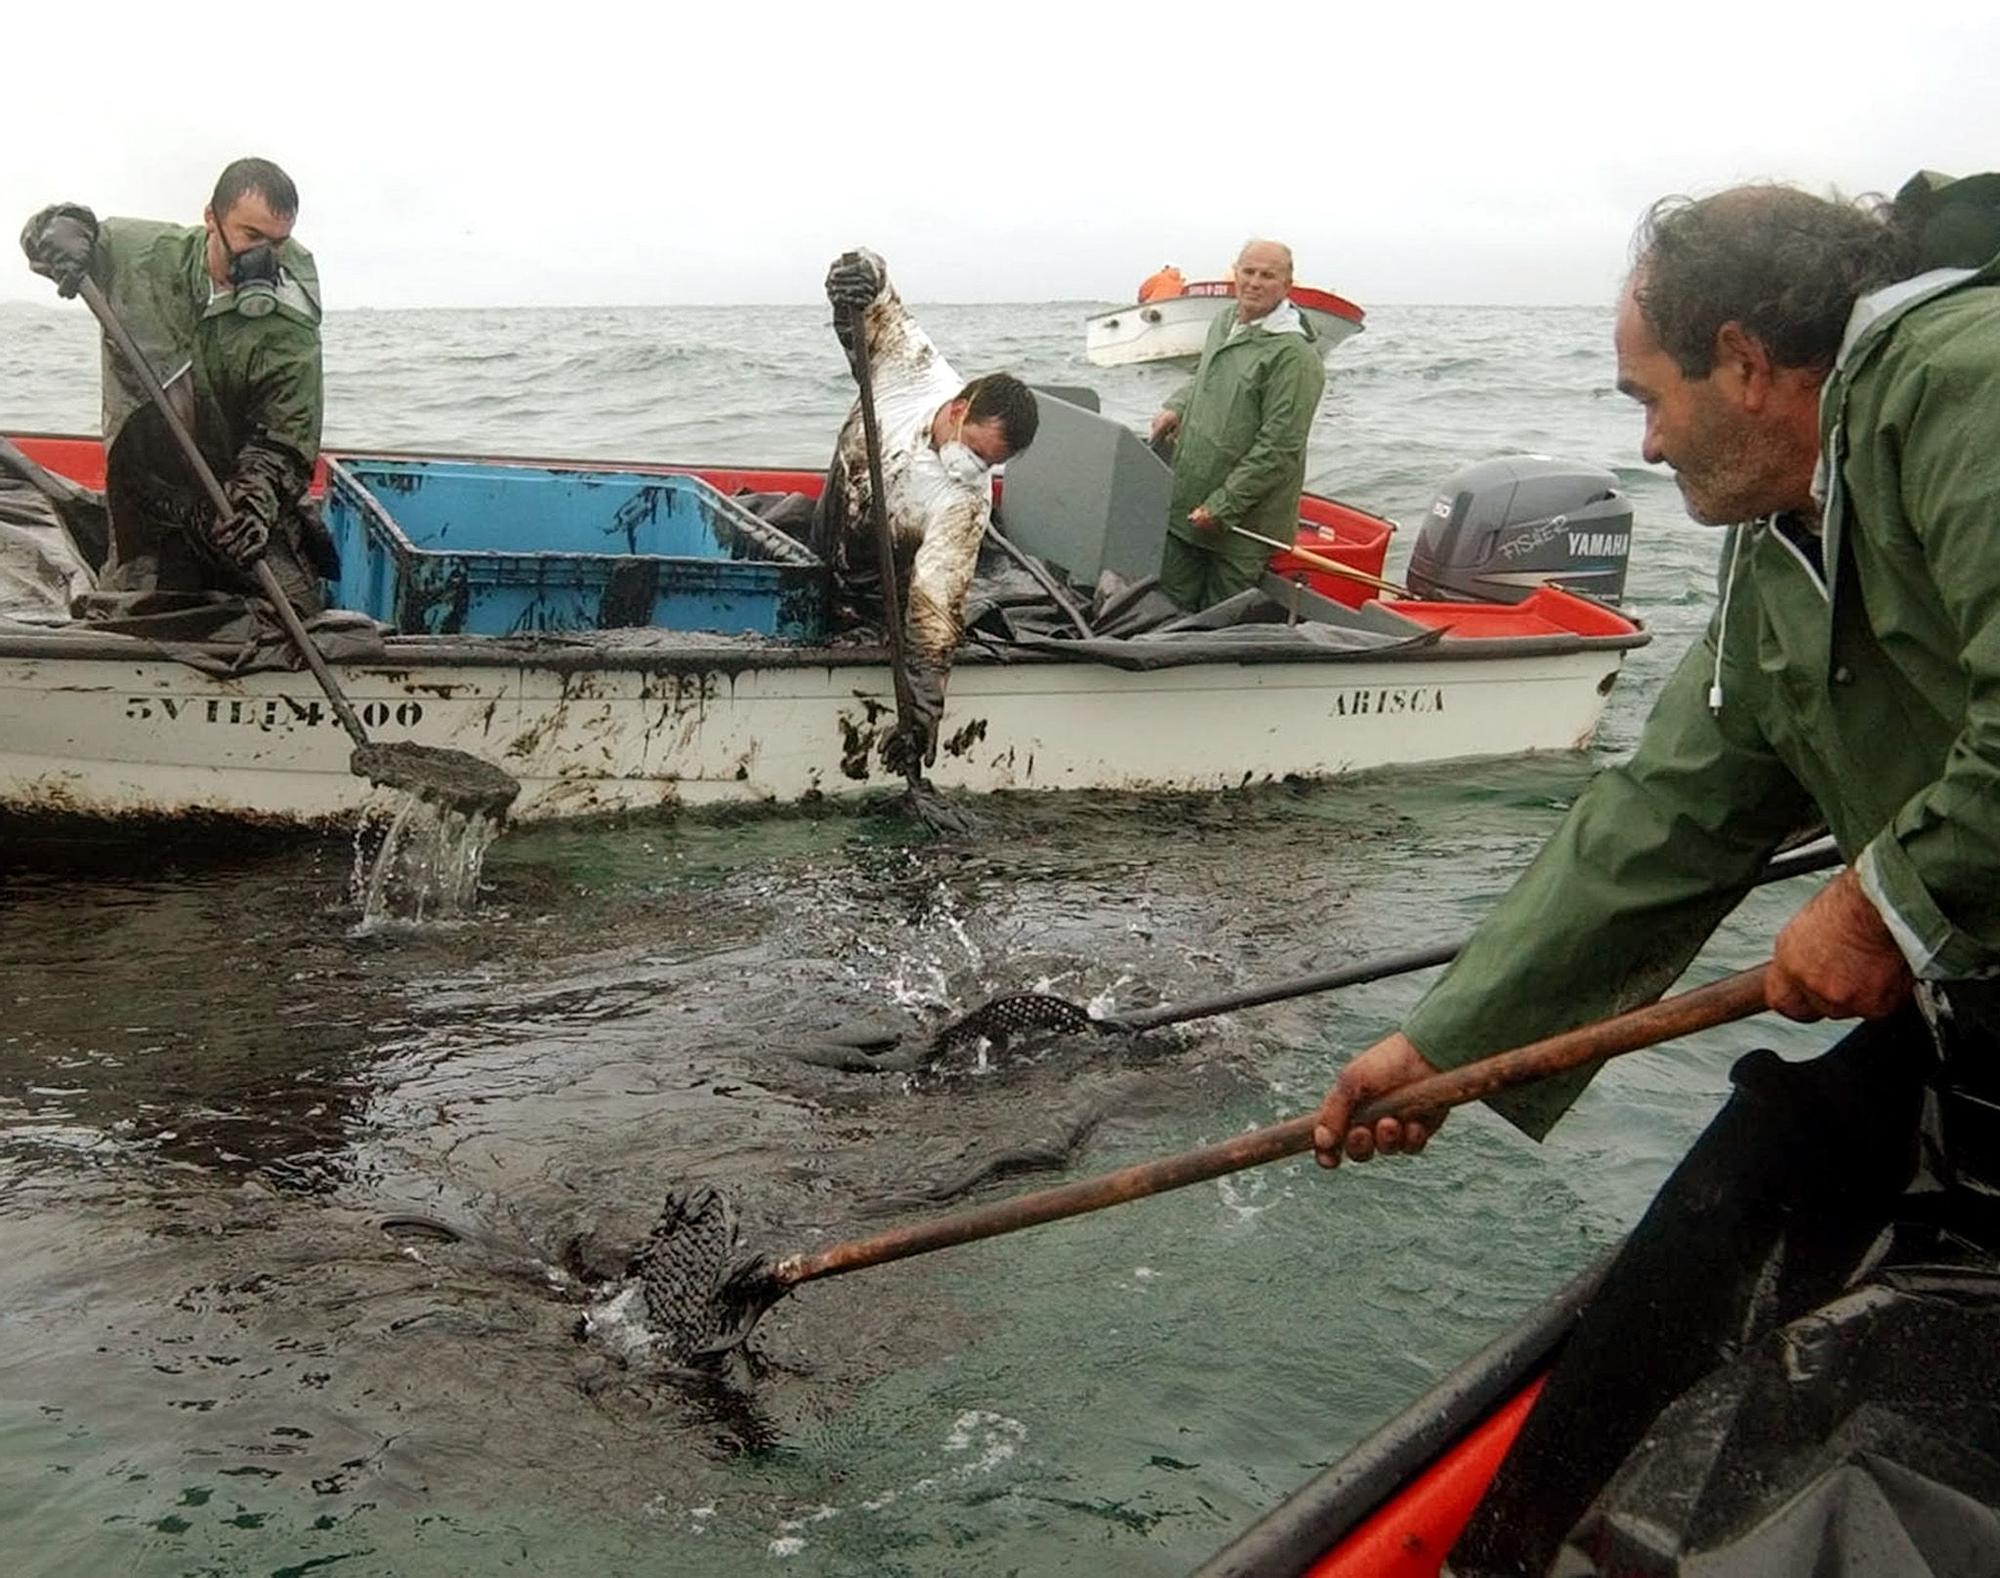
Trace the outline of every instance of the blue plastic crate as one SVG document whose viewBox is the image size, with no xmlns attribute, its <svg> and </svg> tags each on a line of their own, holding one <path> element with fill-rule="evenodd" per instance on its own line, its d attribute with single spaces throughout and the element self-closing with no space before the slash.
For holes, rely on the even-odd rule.
<svg viewBox="0 0 2000 1578">
<path fill-rule="evenodd" d="M 343 562 L 334 600 L 412 634 L 516 635 L 645 626 L 812 640 L 824 635 L 827 569 L 809 550 L 697 477 L 491 461 L 349 458 L 329 461 L 325 515 Z"/>
</svg>

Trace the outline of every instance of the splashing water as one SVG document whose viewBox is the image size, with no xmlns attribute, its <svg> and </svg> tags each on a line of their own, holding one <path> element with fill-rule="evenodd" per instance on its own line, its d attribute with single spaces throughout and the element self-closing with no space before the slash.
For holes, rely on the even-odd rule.
<svg viewBox="0 0 2000 1578">
<path fill-rule="evenodd" d="M 357 832 L 355 882 L 361 912 L 354 934 L 363 936 L 388 924 L 425 924 L 459 919 L 475 906 L 485 855 L 500 830 L 500 819 L 480 810 L 467 814 L 414 793 L 403 794 L 371 863 L 366 859 L 364 832 Z"/>
</svg>

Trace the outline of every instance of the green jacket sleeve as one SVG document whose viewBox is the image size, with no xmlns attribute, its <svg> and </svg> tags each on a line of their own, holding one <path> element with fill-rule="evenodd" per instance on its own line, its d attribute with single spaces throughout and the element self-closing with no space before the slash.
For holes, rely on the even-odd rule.
<svg viewBox="0 0 2000 1578">
<path fill-rule="evenodd" d="M 1163 409 L 1170 411 L 1178 418 L 1184 418 L 1188 404 L 1193 393 L 1194 383 L 1193 379 L 1189 379 L 1163 402 Z"/>
<path fill-rule="evenodd" d="M 1237 526 L 1267 497 L 1302 473 L 1307 440 L 1324 384 L 1324 370 L 1310 342 L 1298 337 L 1296 347 L 1272 362 L 1263 387 L 1260 424 L 1254 441 L 1203 504 L 1222 527 Z"/>
<path fill-rule="evenodd" d="M 1476 932 L 1454 966 L 1417 1007 L 1403 1028 L 1431 1063 L 1450 1068 L 1655 999 L 1678 977 L 1784 839 L 1818 820 L 1813 801 L 1768 746 L 1749 706 L 1711 713 L 1706 700 L 1715 657 L 1715 625 L 1692 649 L 1667 684 L 1632 758 L 1595 776 L 1547 846 Z M 1542 1138 L 1594 1075 L 1594 1067 L 1495 1097 L 1490 1104 L 1531 1136 Z"/>
<path fill-rule="evenodd" d="M 2000 460 L 1993 441 L 1994 412 L 2000 409 L 2000 369 L 1991 335 L 1965 335 L 1937 344 L 1912 346 L 1909 370 L 1887 382 L 1879 411 L 1854 413 L 1854 428 L 1900 451 L 1900 510 L 1914 536 L 1955 634 L 1965 686 L 1965 720 L 1940 777 L 1910 799 L 1856 860 L 1857 875 L 1919 976 L 1940 980 L 1991 973 L 2000 960 L 2000 818 Z"/>
<path fill-rule="evenodd" d="M 295 331 L 267 339 L 252 352 L 249 369 L 250 403 L 245 422 L 257 439 L 286 447 L 300 458 L 308 472 L 319 456 L 323 419 L 323 356 L 318 333 L 298 326 Z"/>
<path fill-rule="evenodd" d="M 305 496 L 319 451 L 323 410 L 321 351 L 316 331 L 275 317 L 264 321 L 261 338 L 249 351 L 244 380 L 247 397 L 238 428 L 242 434 L 224 490 L 237 507 L 249 510 L 268 525 L 274 525 L 283 511 Z"/>
</svg>

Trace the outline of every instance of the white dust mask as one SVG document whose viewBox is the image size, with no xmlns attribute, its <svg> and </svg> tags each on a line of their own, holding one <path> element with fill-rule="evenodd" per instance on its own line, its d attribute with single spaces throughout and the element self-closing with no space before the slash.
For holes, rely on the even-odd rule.
<svg viewBox="0 0 2000 1578">
<path fill-rule="evenodd" d="M 940 445 L 938 452 L 939 460 L 947 474 L 955 481 L 967 487 L 977 487 L 984 483 L 990 470 L 990 464 L 959 439 Z"/>
</svg>

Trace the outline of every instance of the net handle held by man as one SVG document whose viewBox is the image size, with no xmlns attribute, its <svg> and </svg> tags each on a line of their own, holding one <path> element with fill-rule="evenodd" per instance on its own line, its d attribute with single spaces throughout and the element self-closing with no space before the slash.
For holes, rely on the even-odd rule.
<svg viewBox="0 0 2000 1578">
<path fill-rule="evenodd" d="M 519 791 L 519 783 L 496 767 L 464 752 L 406 744 L 386 744 L 373 742 L 261 553 L 246 567 L 312 673 L 356 748 L 349 767 L 358 775 L 469 811 L 502 812 Z M 84 275 L 77 290 L 160 411 L 166 427 L 218 513 L 218 520 L 227 520 L 236 510 L 141 349 L 94 279 Z"/>
<path fill-rule="evenodd" d="M 676 1195 L 650 1249 L 646 1276 L 662 1285 L 661 1303 L 678 1314 L 675 1363 L 711 1363 L 745 1342 L 765 1312 L 798 1284 L 1085 1214 L 1306 1152 L 1313 1147 L 1317 1112 L 1235 1136 L 1213 1145 L 776 1260 L 737 1251 L 733 1215 L 710 1189 L 694 1211 Z M 1754 1015 L 1765 1008 L 1765 965 L 1415 1082 L 1358 1110 L 1357 1123 L 1389 1117 L 1435 1119 L 1443 1110 L 1559 1073 Z M 706 1313 L 696 1307 L 706 1290 Z"/>
</svg>

